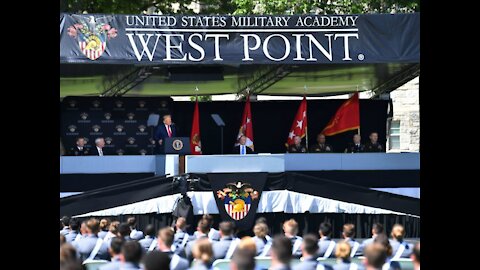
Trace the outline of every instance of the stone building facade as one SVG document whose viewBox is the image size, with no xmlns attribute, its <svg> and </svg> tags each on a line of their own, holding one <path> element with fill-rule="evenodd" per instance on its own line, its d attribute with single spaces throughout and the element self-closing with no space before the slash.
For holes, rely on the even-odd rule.
<svg viewBox="0 0 480 270">
<path fill-rule="evenodd" d="M 393 118 L 389 120 L 388 126 L 387 148 L 387 152 L 419 152 L 420 142 L 420 117 L 419 94 L 419 77 L 416 78 L 403 85 L 390 93 L 390 97 L 393 103 Z"/>
</svg>

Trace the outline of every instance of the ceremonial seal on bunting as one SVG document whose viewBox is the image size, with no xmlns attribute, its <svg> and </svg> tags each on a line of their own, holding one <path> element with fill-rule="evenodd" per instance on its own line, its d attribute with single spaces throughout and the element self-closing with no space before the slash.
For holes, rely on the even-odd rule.
<svg viewBox="0 0 480 270">
<path fill-rule="evenodd" d="M 252 201 L 258 199 L 259 195 L 258 191 L 254 190 L 249 183 L 236 182 L 238 183 L 228 183 L 225 188 L 217 191 L 217 197 L 224 202 L 225 209 L 229 216 L 235 220 L 240 220 L 246 217 L 251 207 Z"/>
<path fill-rule="evenodd" d="M 94 16 L 87 16 L 72 15 L 78 22 L 67 28 L 68 35 L 73 38 L 77 39 L 81 51 L 88 59 L 95 60 L 101 56 L 105 50 L 107 45 L 107 40 L 117 37 L 117 29 L 111 27 L 107 22 L 109 16 L 99 17 L 95 18 Z"/>
</svg>

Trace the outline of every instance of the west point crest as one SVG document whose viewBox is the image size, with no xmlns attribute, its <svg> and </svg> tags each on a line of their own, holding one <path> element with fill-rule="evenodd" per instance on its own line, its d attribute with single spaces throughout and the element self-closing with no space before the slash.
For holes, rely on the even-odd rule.
<svg viewBox="0 0 480 270">
<path fill-rule="evenodd" d="M 251 207 L 253 200 L 259 199 L 259 192 L 253 189 L 249 183 L 236 182 L 238 183 L 227 183 L 224 189 L 216 191 L 218 199 L 222 200 L 226 211 L 232 219 L 237 220 L 241 220 L 246 217 Z"/>
<path fill-rule="evenodd" d="M 68 35 L 77 40 L 81 52 L 88 58 L 92 60 L 98 59 L 106 49 L 107 45 L 107 41 L 117 36 L 117 29 L 111 27 L 107 22 L 110 16 L 106 16 L 98 18 L 91 16 L 84 16 L 76 15 L 74 16 L 77 21 L 78 22 L 67 28 Z"/>
</svg>

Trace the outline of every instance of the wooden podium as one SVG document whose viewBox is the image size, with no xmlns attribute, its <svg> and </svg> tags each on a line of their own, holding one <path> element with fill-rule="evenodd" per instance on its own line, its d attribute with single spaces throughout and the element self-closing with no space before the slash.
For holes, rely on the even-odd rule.
<svg viewBox="0 0 480 270">
<path fill-rule="evenodd" d="M 165 138 L 164 143 L 164 154 L 178 154 L 179 156 L 179 174 L 184 174 L 185 172 L 185 155 L 190 154 L 190 138 L 188 137 L 171 137 L 169 138 Z"/>
</svg>

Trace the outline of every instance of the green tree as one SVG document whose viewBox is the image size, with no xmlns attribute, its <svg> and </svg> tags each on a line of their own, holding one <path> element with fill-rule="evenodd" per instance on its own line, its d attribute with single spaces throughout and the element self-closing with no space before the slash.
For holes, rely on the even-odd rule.
<svg viewBox="0 0 480 270">
<path fill-rule="evenodd" d="M 232 14 L 236 15 L 247 14 L 349 14 L 372 13 L 393 13 L 416 12 L 420 12 L 420 0 L 313 0 L 235 0 L 231 1 L 227 0 L 204 0 L 200 2 L 202 14 Z M 95 13 L 118 14 L 140 14 L 147 11 L 147 8 L 154 7 L 163 14 L 193 14 L 195 11 L 188 7 L 192 1 L 190 0 L 138 0 L 134 1 L 130 0 L 60 0 L 60 11 L 70 13 Z M 175 2 L 179 4 L 178 10 L 174 10 L 172 6 Z"/>
<path fill-rule="evenodd" d="M 210 95 L 199 95 L 198 97 L 198 101 L 201 102 L 205 102 L 212 101 L 212 96 Z M 191 96 L 190 99 L 190 100 L 194 102 L 195 100 L 195 96 Z"/>
</svg>

